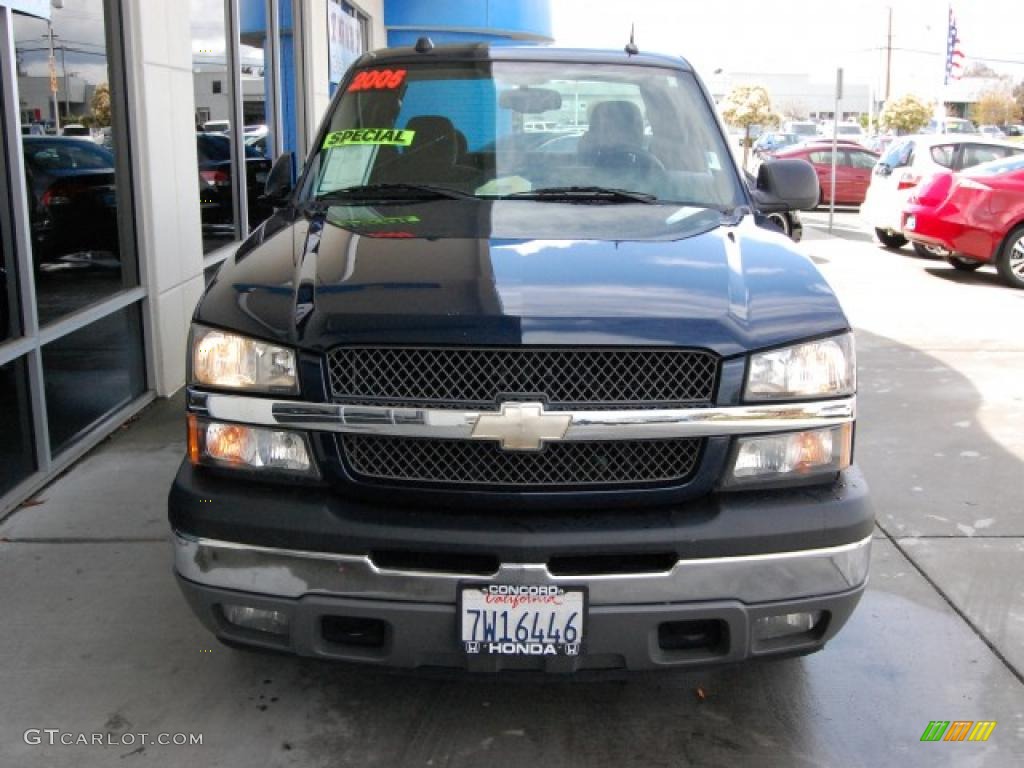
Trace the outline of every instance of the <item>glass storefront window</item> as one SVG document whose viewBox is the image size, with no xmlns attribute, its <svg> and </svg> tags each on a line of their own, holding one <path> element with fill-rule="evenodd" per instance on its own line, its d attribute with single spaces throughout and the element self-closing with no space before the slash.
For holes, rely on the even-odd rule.
<svg viewBox="0 0 1024 768">
<path fill-rule="evenodd" d="M 53 8 L 51 23 L 22 15 L 14 18 L 16 66 L 20 103 L 19 114 L 26 178 L 26 201 L 29 211 L 33 268 L 35 276 L 39 321 L 42 326 L 137 284 L 134 245 L 121 236 L 118 184 L 129 176 L 127 168 L 119 169 L 115 147 L 103 0 L 80 0 L 63 8 Z"/>
<path fill-rule="evenodd" d="M 20 322 L 13 242 L 9 208 L 6 203 L 9 199 L 9 193 L 6 188 L 7 164 L 6 158 L 0 151 L 0 342 L 19 335 L 21 326 Z M 5 106 L 2 93 L 0 93 L 0 134 L 4 131 Z"/>
<path fill-rule="evenodd" d="M 54 454 L 59 453 L 104 416 L 128 404 L 144 392 L 145 383 L 140 312 L 137 303 L 114 313 L 43 347 L 42 351 L 46 400 L 51 448 Z"/>
<path fill-rule="evenodd" d="M 0 452 L 0 497 L 35 470 L 34 450 L 31 437 L 30 406 L 23 358 L 0 366 Z"/>
<path fill-rule="evenodd" d="M 19 323 L 16 278 L 12 250 L 9 245 L 9 241 L 4 232 L 0 231 L 0 342 L 19 335 Z"/>
<path fill-rule="evenodd" d="M 342 0 L 327 0 L 328 20 L 329 76 L 330 94 L 333 96 L 346 71 L 357 58 L 368 49 L 369 25 L 368 19 L 349 3 Z"/>
<path fill-rule="evenodd" d="M 191 13 L 193 84 L 198 169 L 197 174 L 201 213 L 204 254 L 237 239 L 234 186 L 232 179 L 231 150 L 231 80 L 227 62 L 227 43 L 225 17 L 225 3 L 221 0 L 191 0 Z"/>
</svg>

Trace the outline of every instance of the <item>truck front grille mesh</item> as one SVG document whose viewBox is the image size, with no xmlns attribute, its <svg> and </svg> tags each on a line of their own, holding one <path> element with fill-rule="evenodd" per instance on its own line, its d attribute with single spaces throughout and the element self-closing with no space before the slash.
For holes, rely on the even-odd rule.
<svg viewBox="0 0 1024 768">
<path fill-rule="evenodd" d="M 546 403 L 549 409 L 588 408 L 641 408 L 710 402 L 714 394 L 719 358 L 708 351 L 671 349 L 569 348 L 526 347 L 498 348 L 400 347 L 342 347 L 331 350 L 327 356 L 331 393 L 338 402 L 441 408 L 491 408 L 511 394 L 518 400 L 535 398 Z"/>
<path fill-rule="evenodd" d="M 616 441 L 551 442 L 538 452 L 518 452 L 502 450 L 496 442 L 392 437 L 345 433 L 338 439 L 352 472 L 361 478 L 398 483 L 527 488 L 571 489 L 583 486 L 618 486 L 630 484 L 663 484 L 684 482 L 694 473 L 700 452 L 702 439 L 668 439 Z"/>
</svg>

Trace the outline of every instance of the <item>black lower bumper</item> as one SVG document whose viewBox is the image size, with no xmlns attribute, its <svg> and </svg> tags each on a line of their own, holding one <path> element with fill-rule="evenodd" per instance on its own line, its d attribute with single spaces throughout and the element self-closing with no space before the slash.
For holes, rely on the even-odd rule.
<svg viewBox="0 0 1024 768">
<path fill-rule="evenodd" d="M 173 530 L 190 536 L 283 549 L 399 558 L 440 555 L 503 563 L 546 563 L 555 558 L 625 558 L 637 555 L 654 555 L 677 559 L 721 557 L 833 547 L 859 541 L 873 532 L 874 516 L 863 477 L 855 466 L 844 472 L 836 483 L 826 486 L 756 492 L 714 493 L 668 506 L 631 506 L 618 509 L 510 510 L 486 508 L 448 508 L 432 502 L 419 506 L 402 506 L 349 498 L 343 490 L 319 486 L 276 485 L 198 470 L 183 462 L 169 495 L 169 522 Z"/>
<path fill-rule="evenodd" d="M 179 584 L 199 618 L 222 640 L 304 655 L 406 668 L 434 667 L 484 672 L 511 669 L 557 672 L 596 670 L 644 670 L 730 662 L 754 657 L 811 652 L 822 647 L 846 622 L 864 589 L 874 520 L 861 474 L 853 468 L 830 486 L 781 491 L 713 494 L 672 507 L 634 507 L 621 510 L 509 511 L 392 506 L 349 499 L 332 488 L 271 485 L 198 471 L 184 464 L 168 499 Z M 509 656 L 466 653 L 458 638 L 457 589 L 462 582 L 584 585 L 590 596 L 583 653 L 577 656 Z M 758 629 L 761 617 L 814 612 L 819 618 L 811 629 L 768 639 Z M 229 622 L 224 606 L 275 612 L 282 627 L 276 634 Z"/>
<path fill-rule="evenodd" d="M 728 600 L 675 604 L 590 606 L 582 654 L 574 656 L 509 656 L 465 653 L 457 636 L 456 605 L 391 601 L 310 595 L 295 599 L 250 594 L 204 586 L 179 577 L 179 584 L 195 613 L 214 634 L 230 644 L 239 644 L 323 659 L 411 669 L 445 669 L 484 673 L 512 670 L 561 673 L 655 670 L 730 663 L 755 658 L 810 653 L 821 649 L 844 625 L 862 596 L 864 585 L 842 593 L 753 605 Z M 290 630 L 277 636 L 236 627 L 226 620 L 222 606 L 236 604 L 286 614 Z M 809 631 L 763 640 L 757 637 L 756 622 L 758 618 L 801 612 L 821 612 L 819 623 Z M 338 632 L 333 623 L 340 619 L 349 630 Z"/>
</svg>

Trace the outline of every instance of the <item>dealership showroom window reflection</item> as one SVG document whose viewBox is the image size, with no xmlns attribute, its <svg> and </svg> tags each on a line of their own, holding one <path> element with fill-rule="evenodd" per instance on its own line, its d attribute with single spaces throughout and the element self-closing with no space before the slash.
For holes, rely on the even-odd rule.
<svg viewBox="0 0 1024 768">
<path fill-rule="evenodd" d="M 18 86 L 21 103 L 19 113 L 25 169 L 33 264 L 40 325 L 45 325 L 136 284 L 133 246 L 120 241 L 115 136 L 111 126 L 116 105 L 112 104 L 103 0 L 76 0 L 52 11 L 52 23 L 25 16 L 15 16 L 14 25 Z M 50 63 L 51 50 L 55 67 L 51 80 Z"/>
</svg>

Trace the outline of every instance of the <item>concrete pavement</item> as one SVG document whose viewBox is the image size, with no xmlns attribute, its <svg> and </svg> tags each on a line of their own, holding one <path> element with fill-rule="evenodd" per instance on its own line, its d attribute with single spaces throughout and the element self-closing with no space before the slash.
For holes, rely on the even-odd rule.
<svg viewBox="0 0 1024 768">
<path fill-rule="evenodd" d="M 480 766 L 879 766 L 1010 766 L 1024 764 L 1024 487 L 1024 397 L 1018 385 L 1024 350 L 1019 331 L 1024 294 L 1004 288 L 983 272 L 967 277 L 939 263 L 877 248 L 850 214 L 842 214 L 843 238 L 827 238 L 815 227 L 822 214 L 808 214 L 805 248 L 839 293 L 858 330 L 861 385 L 857 453 L 872 488 L 879 519 L 869 590 L 848 626 L 822 653 L 802 659 L 610 682 L 431 679 L 234 651 L 218 645 L 189 613 L 171 578 L 163 499 L 184 448 L 180 397 L 155 405 L 0 526 L 0 691 L 0 766 Z M 926 724 L 933 720 L 998 720 L 988 743 L 920 743 Z M 112 734 L 113 746 L 26 745 L 26 729 Z M 119 742 L 137 733 L 203 733 L 203 746 L 161 746 Z"/>
</svg>

